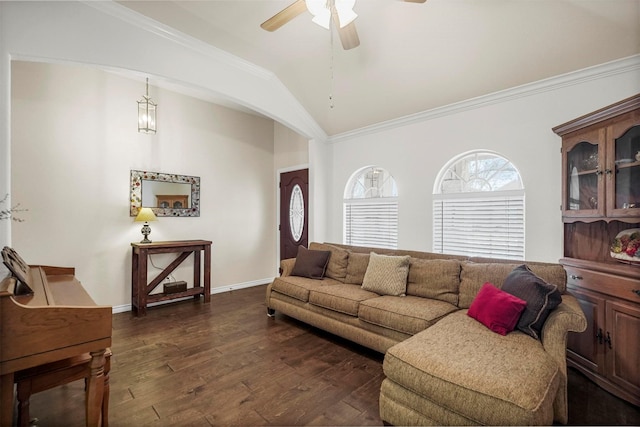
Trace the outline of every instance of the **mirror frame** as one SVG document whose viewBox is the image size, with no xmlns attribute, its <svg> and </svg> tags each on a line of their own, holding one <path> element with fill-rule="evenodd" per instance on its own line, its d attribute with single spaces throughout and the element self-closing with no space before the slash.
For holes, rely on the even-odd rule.
<svg viewBox="0 0 640 427">
<path fill-rule="evenodd" d="M 155 215 L 159 217 L 200 217 L 200 177 L 194 176 L 171 174 L 156 172 L 136 170 L 130 170 L 130 216 L 136 217 L 142 205 L 142 185 L 143 180 L 173 183 L 190 184 L 191 188 L 191 206 L 188 208 L 175 209 L 177 208 L 169 208 L 151 207 Z"/>
</svg>

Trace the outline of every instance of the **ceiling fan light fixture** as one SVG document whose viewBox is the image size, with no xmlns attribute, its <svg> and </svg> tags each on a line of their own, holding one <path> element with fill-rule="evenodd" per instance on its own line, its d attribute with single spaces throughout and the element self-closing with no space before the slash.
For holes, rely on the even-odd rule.
<svg viewBox="0 0 640 427">
<path fill-rule="evenodd" d="M 314 17 L 312 21 L 326 29 L 330 29 L 331 13 L 331 8 L 335 7 L 340 24 L 340 29 L 351 23 L 358 15 L 352 10 L 355 4 L 355 0 L 305 0 L 305 3 L 309 11 Z"/>
<path fill-rule="evenodd" d="M 344 8 L 343 10 L 337 9 L 340 24 L 340 28 L 342 28 L 354 21 L 357 17 L 358 16 L 352 9 L 352 5 L 351 8 Z M 355 0 L 350 3 L 355 4 Z"/>
<path fill-rule="evenodd" d="M 326 29 L 330 29 L 330 23 L 331 15 L 329 10 L 327 9 L 322 9 L 317 12 L 317 14 L 314 14 L 312 21 L 313 22 L 322 27 Z"/>
</svg>

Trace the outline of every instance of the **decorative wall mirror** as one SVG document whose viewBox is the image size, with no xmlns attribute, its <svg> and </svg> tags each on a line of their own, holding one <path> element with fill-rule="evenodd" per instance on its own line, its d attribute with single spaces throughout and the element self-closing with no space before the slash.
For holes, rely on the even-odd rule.
<svg viewBox="0 0 640 427">
<path fill-rule="evenodd" d="M 151 207 L 156 216 L 196 217 L 200 216 L 200 177 L 145 171 L 131 170 L 130 177 L 130 216 L 136 216 L 141 207 Z"/>
</svg>

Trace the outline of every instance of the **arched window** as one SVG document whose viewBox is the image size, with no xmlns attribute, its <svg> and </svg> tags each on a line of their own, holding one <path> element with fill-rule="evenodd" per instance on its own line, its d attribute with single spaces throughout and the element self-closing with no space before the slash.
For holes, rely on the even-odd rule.
<svg viewBox="0 0 640 427">
<path fill-rule="evenodd" d="M 397 245 L 398 216 L 397 189 L 395 181 L 391 175 L 384 169 L 374 166 L 370 166 L 355 172 L 347 183 L 344 194 L 344 244 L 396 249 Z"/>
<path fill-rule="evenodd" d="M 523 260 L 524 256 L 524 187 L 519 172 L 511 162 L 496 153 L 484 151 L 475 151 L 456 157 L 443 167 L 436 180 L 433 197 L 433 252 Z"/>
</svg>

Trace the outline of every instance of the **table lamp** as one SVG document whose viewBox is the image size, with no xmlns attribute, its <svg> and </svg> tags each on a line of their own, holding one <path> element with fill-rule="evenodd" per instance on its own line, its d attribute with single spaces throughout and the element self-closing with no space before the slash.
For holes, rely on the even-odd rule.
<svg viewBox="0 0 640 427">
<path fill-rule="evenodd" d="M 144 222 L 141 232 L 145 238 L 139 243 L 151 243 L 152 241 L 148 239 L 148 235 L 152 232 L 148 223 L 150 221 L 157 221 L 157 218 L 151 208 L 141 207 L 139 212 L 134 221 L 137 222 Z"/>
</svg>

